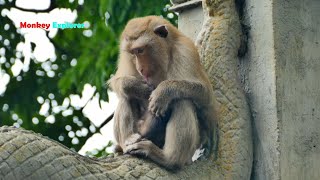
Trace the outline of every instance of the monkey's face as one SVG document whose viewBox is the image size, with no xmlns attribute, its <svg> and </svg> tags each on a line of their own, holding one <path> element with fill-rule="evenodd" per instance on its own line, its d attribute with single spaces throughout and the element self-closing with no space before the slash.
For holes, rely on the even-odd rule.
<svg viewBox="0 0 320 180">
<path fill-rule="evenodd" d="M 158 50 L 160 49 L 156 49 L 154 48 L 159 46 L 157 45 L 153 46 L 150 44 L 147 45 L 142 47 L 133 48 L 131 51 L 134 56 L 133 62 L 135 65 L 136 69 L 143 78 L 147 83 L 156 87 L 161 81 L 165 80 L 165 76 L 167 69 L 167 58 L 165 53 Z"/>
<path fill-rule="evenodd" d="M 137 33 L 129 33 L 124 35 L 123 41 L 123 45 L 126 50 L 126 52 L 130 53 L 132 57 L 132 61 L 135 66 L 137 71 L 149 85 L 156 87 L 161 81 L 165 80 L 169 63 L 169 50 L 166 39 L 168 34 L 167 26 L 163 25 L 159 25 L 161 26 L 157 26 L 150 31 L 149 28 L 143 31 L 134 31 Z"/>
</svg>

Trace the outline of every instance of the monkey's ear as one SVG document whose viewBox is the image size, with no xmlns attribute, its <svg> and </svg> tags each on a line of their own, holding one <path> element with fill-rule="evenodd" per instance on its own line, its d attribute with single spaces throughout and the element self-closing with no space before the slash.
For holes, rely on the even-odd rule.
<svg viewBox="0 0 320 180">
<path fill-rule="evenodd" d="M 165 25 L 161 25 L 159 26 L 154 29 L 154 33 L 159 36 L 163 38 L 166 38 L 168 34 L 168 31 L 166 26 Z"/>
</svg>

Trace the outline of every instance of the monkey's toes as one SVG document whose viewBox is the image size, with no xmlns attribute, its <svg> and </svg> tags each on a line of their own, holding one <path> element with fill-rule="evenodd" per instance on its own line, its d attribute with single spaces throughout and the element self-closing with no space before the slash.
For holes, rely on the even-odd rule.
<svg viewBox="0 0 320 180">
<path fill-rule="evenodd" d="M 145 149 L 143 145 L 139 143 L 136 143 L 128 146 L 126 146 L 125 151 L 126 154 L 134 155 L 143 156 L 147 157 L 148 153 L 148 151 L 146 147 Z"/>
<path fill-rule="evenodd" d="M 143 156 L 147 157 L 147 153 L 148 154 L 146 150 L 142 149 L 136 149 L 132 150 L 128 153 L 132 155 Z"/>
</svg>

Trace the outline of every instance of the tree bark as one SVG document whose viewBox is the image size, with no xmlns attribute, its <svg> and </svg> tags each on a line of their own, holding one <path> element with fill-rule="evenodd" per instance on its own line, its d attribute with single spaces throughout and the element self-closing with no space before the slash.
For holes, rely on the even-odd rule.
<svg viewBox="0 0 320 180">
<path fill-rule="evenodd" d="M 252 158 L 252 144 L 250 114 L 247 102 L 238 77 L 238 59 L 237 55 L 240 44 L 241 29 L 238 15 L 236 9 L 234 0 L 204 0 L 203 3 L 205 15 L 205 22 L 197 42 L 202 63 L 206 69 L 211 80 L 218 103 L 218 124 L 215 142 L 216 146 L 215 151 L 208 160 L 200 160 L 175 172 L 167 171 L 163 169 L 146 159 L 140 159 L 127 155 L 104 159 L 95 159 L 82 156 L 74 152 L 57 142 L 51 140 L 38 134 L 28 131 L 5 126 L 0 128 L 0 179 L 120 179 L 234 179 L 249 179 L 251 174 Z"/>
</svg>

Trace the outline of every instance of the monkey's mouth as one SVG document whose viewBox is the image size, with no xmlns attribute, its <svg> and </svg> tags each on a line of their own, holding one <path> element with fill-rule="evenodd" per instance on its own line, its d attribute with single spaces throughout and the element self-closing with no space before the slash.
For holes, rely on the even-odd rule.
<svg viewBox="0 0 320 180">
<path fill-rule="evenodd" d="M 152 82 L 152 79 L 151 81 L 150 77 L 143 76 L 143 79 L 148 86 L 154 90 L 156 87 Z"/>
<path fill-rule="evenodd" d="M 144 75 L 142 75 L 145 82 L 148 83 L 150 79 L 146 76 Z"/>
</svg>

